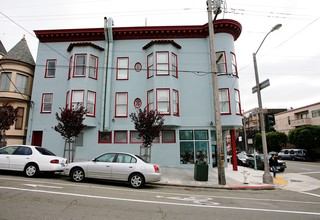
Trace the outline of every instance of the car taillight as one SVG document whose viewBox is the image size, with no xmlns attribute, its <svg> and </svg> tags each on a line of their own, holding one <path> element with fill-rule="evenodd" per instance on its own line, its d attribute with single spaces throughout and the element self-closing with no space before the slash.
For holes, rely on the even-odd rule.
<svg viewBox="0 0 320 220">
<path fill-rule="evenodd" d="M 59 160 L 58 159 L 54 159 L 50 161 L 50 163 L 57 164 L 59 164 Z"/>
<path fill-rule="evenodd" d="M 156 173 L 160 173 L 158 172 L 160 171 L 158 166 L 157 165 L 152 165 L 154 166 L 154 170 Z"/>
</svg>

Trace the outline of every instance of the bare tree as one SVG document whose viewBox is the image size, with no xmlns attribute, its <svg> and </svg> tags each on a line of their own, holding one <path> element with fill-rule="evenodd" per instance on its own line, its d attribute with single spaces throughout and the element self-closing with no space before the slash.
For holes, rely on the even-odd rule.
<svg viewBox="0 0 320 220">
<path fill-rule="evenodd" d="M 150 162 L 151 156 L 151 149 L 152 143 L 155 137 L 158 137 L 163 125 L 164 121 L 163 115 L 158 114 L 158 112 L 154 110 L 152 110 L 148 111 L 145 107 L 144 111 L 139 108 L 135 112 L 130 114 L 130 118 L 134 124 L 135 128 L 139 133 L 137 137 L 143 140 L 143 143 L 140 148 L 140 156 L 149 162 Z"/>
<path fill-rule="evenodd" d="M 17 119 L 17 116 L 18 108 L 15 108 L 12 106 L 7 102 L 5 102 L 0 108 L 0 147 L 5 146 L 7 143 L 6 134 L 6 130 L 9 130 L 10 128 L 14 123 Z"/>
<path fill-rule="evenodd" d="M 65 158 L 66 150 L 68 153 L 68 160 L 72 162 L 74 160 L 75 150 L 75 140 L 83 129 L 87 126 L 83 124 L 84 118 L 86 112 L 83 106 L 78 106 L 78 108 L 74 109 L 65 108 L 61 109 L 60 107 L 61 113 L 60 117 L 58 113 L 55 114 L 58 122 L 57 126 L 53 127 L 53 129 L 61 134 L 65 140 L 64 156 Z"/>
</svg>

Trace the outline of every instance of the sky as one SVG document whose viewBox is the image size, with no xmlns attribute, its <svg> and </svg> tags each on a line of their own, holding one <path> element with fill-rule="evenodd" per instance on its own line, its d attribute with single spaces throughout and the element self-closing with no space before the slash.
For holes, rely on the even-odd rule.
<svg viewBox="0 0 320 220">
<path fill-rule="evenodd" d="M 297 108 L 320 102 L 320 15 L 319 11 L 320 1 L 316 0 L 223 0 L 223 11 L 216 19 L 234 19 L 242 24 L 242 32 L 235 44 L 235 51 L 237 60 L 242 110 L 246 111 L 258 107 L 257 94 L 251 92 L 256 83 L 253 62 L 253 53 L 257 51 L 263 39 L 276 24 L 283 24 L 280 29 L 269 34 L 257 54 L 257 60 L 260 82 L 269 79 L 270 85 L 261 91 L 263 108 Z M 0 39 L 7 51 L 16 45 L 24 35 L 35 60 L 37 55 L 38 41 L 33 31 L 38 30 L 85 28 L 103 28 L 104 17 L 113 17 L 115 27 L 145 26 L 202 25 L 208 22 L 208 15 L 206 9 L 206 0 L 138 0 L 134 1 L 124 0 L 39 0 L 11 0 L 1 2 L 0 15 Z"/>
</svg>

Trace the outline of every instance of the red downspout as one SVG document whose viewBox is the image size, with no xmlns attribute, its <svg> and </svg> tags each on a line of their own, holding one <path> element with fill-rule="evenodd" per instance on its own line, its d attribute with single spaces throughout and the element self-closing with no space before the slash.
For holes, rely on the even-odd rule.
<svg viewBox="0 0 320 220">
<path fill-rule="evenodd" d="M 231 142 L 232 156 L 232 160 L 233 170 L 236 171 L 238 170 L 237 165 L 237 159 L 236 144 L 236 134 L 235 130 L 230 130 Z"/>
</svg>

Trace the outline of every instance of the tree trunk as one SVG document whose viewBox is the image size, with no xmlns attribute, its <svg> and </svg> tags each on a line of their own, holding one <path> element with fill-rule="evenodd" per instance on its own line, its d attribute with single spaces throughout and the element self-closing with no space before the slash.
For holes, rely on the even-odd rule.
<svg viewBox="0 0 320 220">
<path fill-rule="evenodd" d="M 64 152 L 63 157 L 67 158 L 68 160 L 68 162 L 73 162 L 74 160 L 76 148 L 75 144 L 75 140 L 66 139 L 65 142 Z"/>
<path fill-rule="evenodd" d="M 7 145 L 6 134 L 5 130 L 1 130 L 0 137 L 0 147 L 3 147 Z"/>
<path fill-rule="evenodd" d="M 147 161 L 148 162 L 152 161 L 151 160 L 151 145 L 145 145 L 143 143 L 140 147 L 140 157 Z"/>
</svg>

